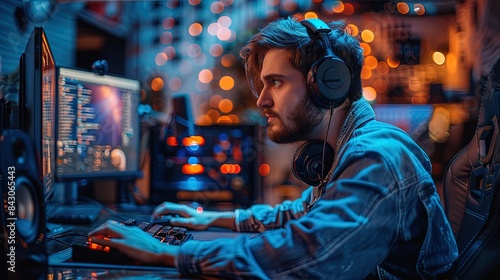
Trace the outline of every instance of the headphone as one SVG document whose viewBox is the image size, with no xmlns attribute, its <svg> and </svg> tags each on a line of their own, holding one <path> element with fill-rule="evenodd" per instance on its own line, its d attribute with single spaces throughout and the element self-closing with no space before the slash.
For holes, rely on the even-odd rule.
<svg viewBox="0 0 500 280">
<path fill-rule="evenodd" d="M 333 30 L 325 23 L 319 19 L 315 18 L 299 21 L 308 31 L 312 40 L 316 40 L 319 36 L 326 54 L 312 65 L 307 77 L 307 85 L 312 95 L 312 99 L 315 104 L 322 108 L 330 108 L 331 104 L 335 108 L 342 104 L 348 96 L 349 90 L 351 83 L 352 72 L 349 66 L 333 52 L 331 45 L 325 36 Z"/>
<path fill-rule="evenodd" d="M 322 183 L 322 175 L 329 171 L 333 165 L 334 151 L 332 147 L 329 144 L 322 140 L 314 139 L 316 140 L 311 140 L 304 143 L 297 149 L 292 158 L 292 165 L 291 167 L 292 173 L 296 178 L 309 185 L 316 186 Z M 323 162 L 323 158 L 328 159 L 332 159 L 331 161 Z"/>
<path fill-rule="evenodd" d="M 308 89 L 311 93 L 311 99 L 316 105 L 322 108 L 335 108 L 339 106 L 347 99 L 351 82 L 352 71 L 349 66 L 341 59 L 335 55 L 328 40 L 325 35 L 333 31 L 326 23 L 319 19 L 312 18 L 300 22 L 307 30 L 312 40 L 315 40 L 319 37 L 325 50 L 325 55 L 314 63 L 308 73 L 306 81 Z M 296 178 L 309 185 L 318 186 L 322 184 L 324 179 L 323 175 L 333 167 L 334 149 L 325 141 L 315 139 L 307 141 L 300 146 L 294 154 L 292 158 L 292 173 Z M 329 159 L 326 163 L 323 159 Z"/>
</svg>

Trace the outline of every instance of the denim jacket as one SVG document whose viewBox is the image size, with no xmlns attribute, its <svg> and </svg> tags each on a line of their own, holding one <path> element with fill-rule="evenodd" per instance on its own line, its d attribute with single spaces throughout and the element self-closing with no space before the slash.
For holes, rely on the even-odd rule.
<svg viewBox="0 0 500 280">
<path fill-rule="evenodd" d="M 202 274 L 220 277 L 251 279 L 361 279 L 376 276 L 382 279 L 434 279 L 438 275 L 447 271 L 458 255 L 455 241 L 431 176 L 431 164 L 425 152 L 403 131 L 391 125 L 376 121 L 374 112 L 366 100 L 361 99 L 353 104 L 344 123 L 334 150 L 336 155 L 328 183 L 322 195 L 307 212 L 307 207 L 317 191 L 317 187 L 310 187 L 304 191 L 300 199 L 284 202 L 274 207 L 260 204 L 235 211 L 235 226 L 237 231 L 262 232 L 250 238 L 244 236 L 210 241 L 189 241 L 181 246 L 177 261 L 179 272 L 186 274 Z"/>
</svg>

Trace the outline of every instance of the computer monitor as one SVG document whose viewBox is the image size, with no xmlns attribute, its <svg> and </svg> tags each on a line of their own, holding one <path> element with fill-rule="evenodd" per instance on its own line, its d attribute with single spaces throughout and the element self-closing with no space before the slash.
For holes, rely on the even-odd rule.
<svg viewBox="0 0 500 280">
<path fill-rule="evenodd" d="M 237 125 L 222 125 L 196 126 L 194 135 L 179 138 L 171 135 L 151 146 L 152 151 L 151 184 L 151 201 L 155 203 L 166 201 L 184 202 L 195 201 L 206 207 L 218 207 L 219 205 L 233 207 L 246 207 L 254 204 L 256 191 L 261 187 L 258 173 L 259 155 L 260 157 L 258 130 L 256 125 L 239 124 Z"/>
<path fill-rule="evenodd" d="M 54 58 L 46 35 L 42 27 L 35 27 L 20 58 L 20 88 L 18 100 L 18 120 L 19 128 L 27 133 L 34 142 L 37 160 L 41 165 L 41 177 L 46 201 L 51 196 L 54 190 L 55 168 L 55 113 L 56 91 L 55 87 L 56 83 L 56 67 Z"/>
<path fill-rule="evenodd" d="M 111 75 L 98 75 L 93 72 L 76 68 L 58 67 L 58 106 L 57 115 L 58 119 L 57 134 L 57 162 L 57 179 L 63 181 L 111 179 L 124 180 L 133 180 L 138 176 L 139 168 L 140 121 L 137 109 L 139 104 L 140 82 L 133 79 Z"/>
<path fill-rule="evenodd" d="M 18 278 L 41 279 L 47 275 L 46 238 L 47 225 L 45 216 L 46 202 L 53 192 L 54 188 L 54 147 L 55 82 L 55 61 L 45 33 L 43 27 L 34 27 L 19 61 L 20 77 L 17 105 L 10 114 L 10 127 L 23 134 L 16 135 L 17 141 L 10 148 L 17 157 L 18 168 L 15 169 L 16 234 L 15 246 Z M 4 153 L 1 160 L 9 162 L 9 153 Z"/>
<path fill-rule="evenodd" d="M 140 173 L 139 161 L 140 153 L 140 122 L 138 110 L 140 95 L 140 82 L 134 79 L 110 74 L 100 75 L 89 70 L 67 67 L 57 66 L 57 106 L 56 155 L 56 179 L 62 187 L 66 204 L 77 204 L 78 200 L 80 182 L 86 183 L 112 180 L 119 183 L 135 180 Z M 50 217 L 50 221 L 61 223 L 89 223 L 96 219 L 98 214 L 92 204 L 88 207 L 71 205 L 69 211 L 59 210 Z M 88 211 L 92 211 L 93 215 L 87 215 Z"/>
</svg>

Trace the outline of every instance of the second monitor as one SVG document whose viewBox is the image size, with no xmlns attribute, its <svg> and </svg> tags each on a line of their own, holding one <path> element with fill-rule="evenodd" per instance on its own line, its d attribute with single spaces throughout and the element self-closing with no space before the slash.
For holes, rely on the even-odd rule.
<svg viewBox="0 0 500 280">
<path fill-rule="evenodd" d="M 58 67 L 58 120 L 56 150 L 57 154 L 56 172 L 58 180 L 105 179 L 119 178 L 124 179 L 133 179 L 138 175 L 139 167 L 140 122 L 137 110 L 139 99 L 140 85 L 139 81 L 122 77 L 107 75 L 101 76 L 89 71 L 69 68 Z"/>
<path fill-rule="evenodd" d="M 59 205 L 48 215 L 49 221 L 56 223 L 91 223 L 99 216 L 100 208 L 91 205 L 78 203 L 79 187 L 93 181 L 114 181 L 119 185 L 136 179 L 140 172 L 139 162 L 140 150 L 140 118 L 138 112 L 138 107 L 140 96 L 140 82 L 134 79 L 112 75 L 100 75 L 88 70 L 64 67 L 58 67 L 57 72 L 56 149 L 56 181 L 58 181 L 59 201 L 64 200 L 63 205 Z"/>
</svg>

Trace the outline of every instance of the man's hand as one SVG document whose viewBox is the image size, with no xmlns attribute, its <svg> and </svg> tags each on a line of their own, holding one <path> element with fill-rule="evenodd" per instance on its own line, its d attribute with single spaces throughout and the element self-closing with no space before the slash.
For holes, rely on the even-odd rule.
<svg viewBox="0 0 500 280">
<path fill-rule="evenodd" d="M 106 222 L 89 233 L 89 237 L 92 242 L 102 245 L 111 247 L 119 250 L 128 256 L 144 264 L 175 267 L 175 259 L 179 250 L 179 246 L 169 246 L 161 243 L 155 238 L 138 228 L 124 225 L 112 220 Z"/>
<path fill-rule="evenodd" d="M 200 207 L 196 209 L 184 204 L 179 204 L 168 202 L 164 202 L 154 209 L 151 215 L 153 219 L 158 219 L 165 215 L 177 214 L 180 217 L 172 217 L 170 220 L 170 224 L 187 228 L 197 230 L 204 230 L 211 226 L 223 227 L 231 229 L 234 223 L 233 212 L 225 212 L 205 211 Z"/>
</svg>

